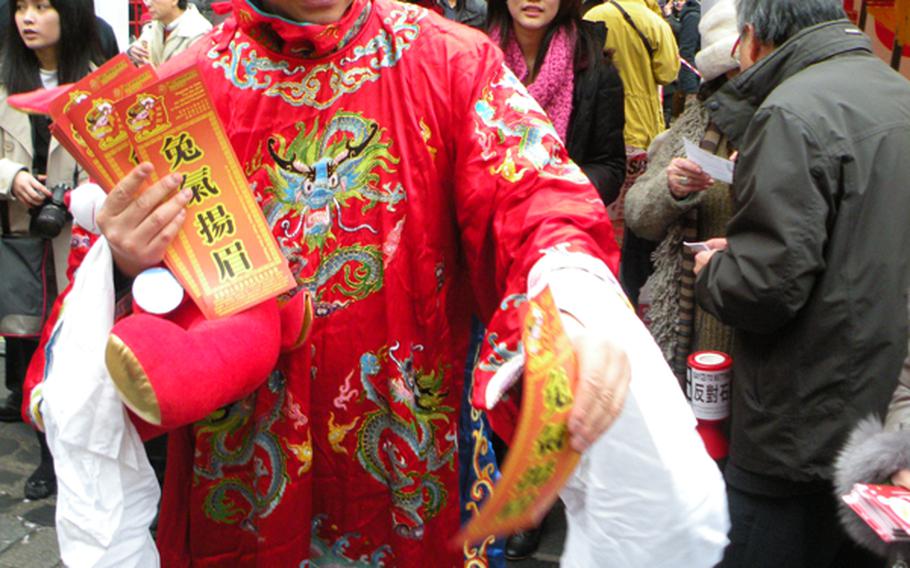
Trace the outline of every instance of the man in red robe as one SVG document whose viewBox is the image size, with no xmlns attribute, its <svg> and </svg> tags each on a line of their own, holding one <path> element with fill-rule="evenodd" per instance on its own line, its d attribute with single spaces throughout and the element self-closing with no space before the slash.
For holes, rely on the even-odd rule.
<svg viewBox="0 0 910 568">
<path fill-rule="evenodd" d="M 530 274 L 561 289 L 556 298 L 574 298 L 561 306 L 580 361 L 581 383 L 570 424 L 571 444 L 583 451 L 612 423 L 621 410 L 631 375 L 623 353 L 598 332 L 596 293 L 612 294 L 618 254 L 604 206 L 584 175 L 568 158 L 545 114 L 503 65 L 501 52 L 483 35 L 445 20 L 417 6 L 384 0 L 233 0 L 234 15 L 178 61 L 202 66 L 207 85 L 258 200 L 299 284 L 314 300 L 317 315 L 307 345 L 286 355 L 254 394 L 172 434 L 158 536 L 165 566 L 485 566 L 483 547 L 452 550 L 444 546 L 459 529 L 456 433 L 471 313 L 478 313 L 489 329 L 474 377 L 474 400 L 483 406 L 491 378 L 502 369 L 520 370 L 518 306 L 527 298 Z M 120 270 L 129 277 L 158 262 L 184 220 L 188 194 L 177 192 L 179 176 L 165 178 L 134 199 L 152 169 L 142 164 L 120 183 L 97 218 Z M 502 401 L 490 415 L 495 428 L 508 438 L 515 421 L 517 395 Z"/>
</svg>

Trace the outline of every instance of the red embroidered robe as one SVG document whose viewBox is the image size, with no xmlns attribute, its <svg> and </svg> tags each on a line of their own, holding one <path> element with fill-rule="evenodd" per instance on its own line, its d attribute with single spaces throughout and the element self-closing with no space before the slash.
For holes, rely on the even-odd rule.
<svg viewBox="0 0 910 568">
<path fill-rule="evenodd" d="M 181 59 L 196 59 L 252 187 L 302 289 L 312 292 L 318 314 L 307 346 L 286 356 L 257 392 L 196 424 L 172 433 L 158 536 L 163 566 L 485 566 L 483 547 L 452 550 L 446 546 L 459 527 L 456 433 L 471 313 L 479 313 L 489 329 L 475 376 L 475 396 L 503 360 L 517 351 L 517 306 L 526 290 L 526 275 L 546 248 L 561 245 L 605 260 L 614 270 L 619 259 L 603 204 L 580 170 L 571 162 L 544 114 L 502 63 L 502 54 L 485 36 L 412 5 L 382 0 L 357 0 L 339 23 L 323 26 L 296 24 L 264 13 L 246 0 L 234 0 L 234 16 Z M 504 401 L 493 423 L 508 436 L 515 401 Z"/>
</svg>

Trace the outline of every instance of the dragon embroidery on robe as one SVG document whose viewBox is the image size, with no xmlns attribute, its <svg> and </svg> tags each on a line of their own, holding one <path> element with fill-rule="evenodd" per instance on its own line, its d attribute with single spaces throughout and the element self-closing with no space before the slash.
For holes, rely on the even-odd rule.
<svg viewBox="0 0 910 568">
<path fill-rule="evenodd" d="M 531 170 L 540 176 L 561 179 L 585 186 L 590 182 L 577 165 L 570 161 L 556 132 L 547 116 L 538 103 L 509 69 L 503 66 L 498 78 L 485 87 L 474 105 L 475 134 L 483 149 L 482 157 L 500 163 L 493 163 L 489 170 L 491 174 L 500 176 L 510 183 L 517 183 Z M 503 153 L 500 149 L 509 138 L 518 144 L 506 145 L 508 149 Z"/>
<path fill-rule="evenodd" d="M 402 185 L 387 183 L 379 187 L 380 177 L 377 168 L 391 173 L 399 161 L 389 151 L 390 142 L 382 142 L 379 126 L 355 113 L 339 112 L 329 122 L 324 132 L 318 134 L 318 118 L 309 132 L 302 127 L 293 141 L 289 145 L 278 135 L 272 136 L 267 143 L 268 151 L 275 165 L 269 168 L 273 199 L 266 204 L 265 213 L 270 226 L 279 227 L 285 237 L 302 237 L 308 250 L 322 250 L 328 241 L 336 239 L 335 228 L 348 232 L 365 230 L 378 235 L 378 230 L 368 223 L 349 225 L 343 220 L 343 210 L 351 205 L 351 199 L 365 203 L 360 211 L 362 215 L 382 202 L 389 211 L 394 211 L 396 204 L 406 198 Z"/>
<path fill-rule="evenodd" d="M 377 406 L 376 410 L 366 413 L 357 434 L 356 459 L 373 478 L 389 487 L 392 499 L 392 515 L 395 531 L 404 538 L 419 539 L 423 536 L 425 521 L 439 513 L 448 498 L 448 492 L 434 472 L 444 467 L 453 468 L 456 450 L 454 426 L 449 420 L 455 409 L 442 403 L 448 394 L 443 388 L 444 370 L 439 368 L 426 372 L 414 367 L 413 354 L 424 349 L 419 345 L 412 346 L 410 355 L 399 359 L 400 343 L 390 347 L 363 354 L 360 360 L 361 380 L 366 398 Z M 390 362 L 396 372 L 388 380 L 390 394 L 387 398 L 379 390 L 375 381 L 383 376 L 382 369 Z"/>
<path fill-rule="evenodd" d="M 255 518 L 269 516 L 281 500 L 288 482 L 285 453 L 281 448 L 286 445 L 270 429 L 280 416 L 285 402 L 286 379 L 280 371 L 274 371 L 267 381 L 268 393 L 274 396 L 269 412 L 252 424 L 251 419 L 256 405 L 258 392 L 213 414 L 195 425 L 194 431 L 196 438 L 207 447 L 204 461 L 197 461 L 193 470 L 196 476 L 209 482 L 204 504 L 205 515 L 214 521 L 227 524 L 238 524 L 245 529 L 255 532 Z M 252 462 L 255 466 L 256 476 L 253 483 L 232 474 Z"/>
<path fill-rule="evenodd" d="M 391 142 L 383 140 L 385 129 L 355 113 L 338 111 L 320 133 L 318 118 L 309 130 L 299 124 L 297 134 L 291 142 L 279 135 L 273 135 L 266 142 L 268 152 L 274 164 L 265 167 L 272 187 L 266 191 L 268 199 L 264 206 L 265 215 L 300 284 L 312 293 L 317 317 L 326 316 L 381 289 L 384 269 L 384 252 L 381 237 L 382 219 L 368 213 L 381 209 L 395 215 L 397 205 L 407 198 L 401 183 L 381 182 L 381 174 L 393 174 L 399 161 L 390 151 Z M 342 233 L 373 240 L 376 244 L 335 244 Z"/>
</svg>

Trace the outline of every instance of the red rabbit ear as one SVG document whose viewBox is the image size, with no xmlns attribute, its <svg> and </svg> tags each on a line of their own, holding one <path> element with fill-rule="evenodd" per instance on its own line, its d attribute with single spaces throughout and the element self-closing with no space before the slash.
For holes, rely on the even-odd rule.
<svg viewBox="0 0 910 568">
<path fill-rule="evenodd" d="M 150 425 L 168 430 L 196 422 L 222 407 L 246 397 L 267 380 L 277 363 L 281 346 L 281 323 L 278 304 L 274 298 L 239 313 L 219 319 L 206 320 L 193 302 L 185 301 L 178 309 L 163 317 L 143 313 L 133 314 L 118 321 L 112 328 L 105 355 L 107 368 L 124 404 L 137 416 Z"/>
<path fill-rule="evenodd" d="M 73 84 L 60 85 L 60 86 L 48 89 L 42 88 L 34 91 L 12 95 L 7 98 L 8 104 L 16 109 L 29 114 L 33 114 L 50 115 L 50 104 L 59 97 L 64 96 L 73 86 Z"/>
<path fill-rule="evenodd" d="M 222 15 L 226 14 L 232 11 L 232 6 L 230 1 L 222 1 L 220 2 L 212 2 L 210 7 L 215 14 Z"/>
</svg>

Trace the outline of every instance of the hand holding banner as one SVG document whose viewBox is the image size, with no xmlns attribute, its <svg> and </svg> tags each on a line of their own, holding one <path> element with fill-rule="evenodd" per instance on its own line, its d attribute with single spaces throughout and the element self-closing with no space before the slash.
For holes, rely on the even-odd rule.
<svg viewBox="0 0 910 568">
<path fill-rule="evenodd" d="M 574 470 L 581 455 L 569 447 L 568 420 L 573 404 L 577 378 L 577 366 L 574 350 L 564 330 L 551 291 L 547 288 L 537 296 L 529 300 L 523 318 L 522 343 L 526 356 L 521 408 L 518 427 L 503 468 L 503 475 L 494 488 L 490 499 L 456 539 L 458 547 L 464 542 L 477 542 L 491 535 L 499 537 L 538 525 L 558 497 L 558 493 Z"/>
</svg>

